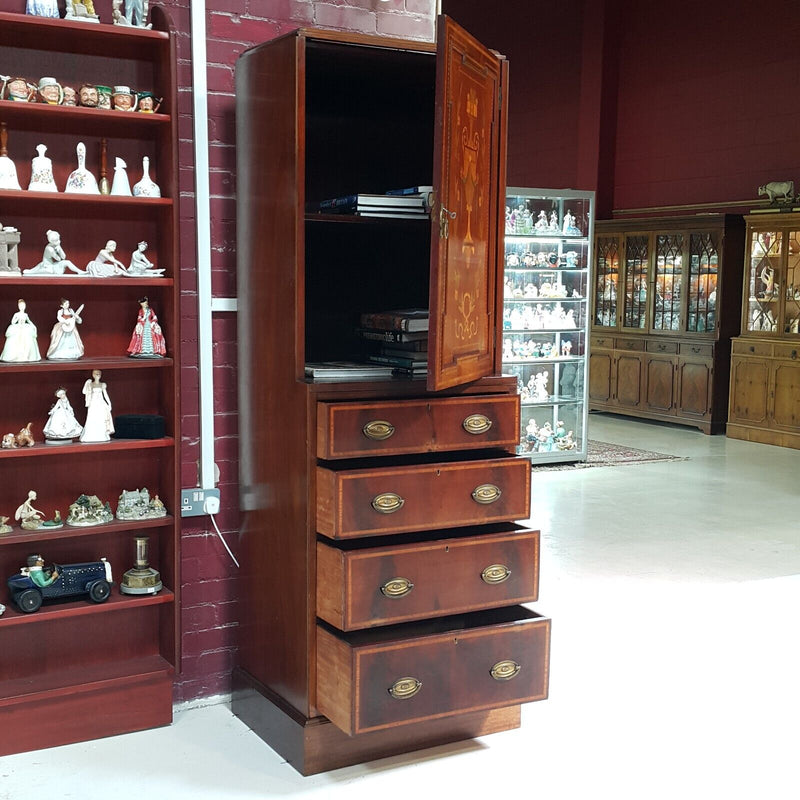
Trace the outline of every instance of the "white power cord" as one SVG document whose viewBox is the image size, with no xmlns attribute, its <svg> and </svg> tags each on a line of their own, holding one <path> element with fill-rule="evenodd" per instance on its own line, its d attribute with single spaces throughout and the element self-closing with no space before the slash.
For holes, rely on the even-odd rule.
<svg viewBox="0 0 800 800">
<path fill-rule="evenodd" d="M 240 565 L 227 543 L 215 519 L 215 513 L 219 511 L 219 498 L 212 496 L 207 498 L 204 503 L 204 510 L 210 517 L 213 525 L 221 541 L 237 568 L 240 568 Z"/>
</svg>

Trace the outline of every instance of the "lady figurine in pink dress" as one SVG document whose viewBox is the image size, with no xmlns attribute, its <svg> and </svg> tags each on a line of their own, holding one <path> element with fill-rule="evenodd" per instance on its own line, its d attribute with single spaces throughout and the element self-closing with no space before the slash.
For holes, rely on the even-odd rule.
<svg viewBox="0 0 800 800">
<path fill-rule="evenodd" d="M 131 357 L 142 358 L 159 358 L 164 356 L 166 352 L 165 341 L 156 315 L 149 305 L 149 301 L 146 296 L 139 300 L 140 308 L 135 328 L 127 351 Z"/>
</svg>

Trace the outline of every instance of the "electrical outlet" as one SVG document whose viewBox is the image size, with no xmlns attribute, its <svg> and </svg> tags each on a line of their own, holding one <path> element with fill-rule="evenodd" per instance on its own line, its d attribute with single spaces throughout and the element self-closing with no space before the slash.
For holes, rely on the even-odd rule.
<svg viewBox="0 0 800 800">
<path fill-rule="evenodd" d="M 181 517 L 206 515 L 208 512 L 206 509 L 208 500 L 211 499 L 211 507 L 216 499 L 216 507 L 219 508 L 220 494 L 219 489 L 207 489 L 193 488 L 193 489 L 181 489 Z"/>
</svg>

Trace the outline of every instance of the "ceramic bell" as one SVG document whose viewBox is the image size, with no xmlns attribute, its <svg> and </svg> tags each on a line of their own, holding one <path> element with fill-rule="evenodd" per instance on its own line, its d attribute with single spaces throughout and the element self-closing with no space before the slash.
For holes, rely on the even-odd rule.
<svg viewBox="0 0 800 800">
<path fill-rule="evenodd" d="M 110 192 L 111 196 L 132 196 L 132 192 L 126 170 L 126 162 L 122 159 L 118 157 L 115 159 L 114 176 Z"/>
<path fill-rule="evenodd" d="M 7 128 L 5 123 L 0 123 L 0 189 L 4 189 L 21 190 L 17 175 L 15 164 L 7 155 Z"/>
<path fill-rule="evenodd" d="M 143 159 L 143 175 L 141 180 L 133 186 L 133 195 L 143 197 L 152 197 L 157 198 L 161 197 L 161 191 L 157 184 L 151 180 L 149 173 L 149 159 L 146 155 Z"/>
<path fill-rule="evenodd" d="M 79 142 L 76 149 L 78 165 L 78 168 L 71 173 L 67 181 L 65 193 L 100 194 L 99 188 L 95 177 L 85 166 L 86 148 L 84 142 Z"/>
<path fill-rule="evenodd" d="M 45 155 L 47 148 L 44 144 L 39 144 L 36 148 L 38 155 L 32 159 L 31 179 L 28 188 L 29 191 L 53 192 L 58 192 L 53 173 L 52 160 Z"/>
</svg>

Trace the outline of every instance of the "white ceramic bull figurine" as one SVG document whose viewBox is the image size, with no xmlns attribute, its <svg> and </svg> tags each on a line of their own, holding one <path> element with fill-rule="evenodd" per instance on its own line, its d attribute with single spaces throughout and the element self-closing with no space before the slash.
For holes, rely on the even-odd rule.
<svg viewBox="0 0 800 800">
<path fill-rule="evenodd" d="M 758 194 L 760 196 L 766 195 L 771 203 L 775 202 L 776 198 L 782 196 L 783 201 L 791 201 L 794 196 L 794 181 L 781 181 L 779 182 L 770 182 L 759 187 Z"/>
</svg>

